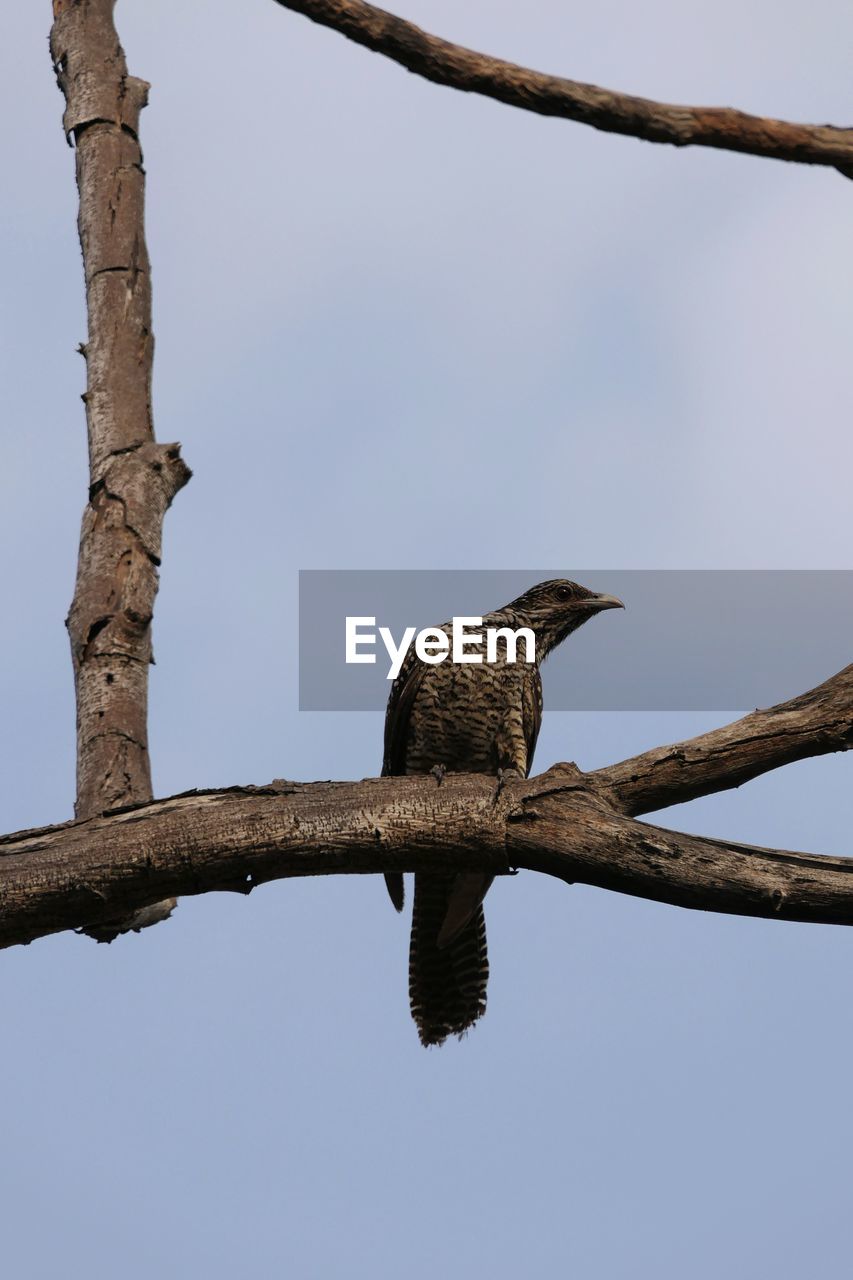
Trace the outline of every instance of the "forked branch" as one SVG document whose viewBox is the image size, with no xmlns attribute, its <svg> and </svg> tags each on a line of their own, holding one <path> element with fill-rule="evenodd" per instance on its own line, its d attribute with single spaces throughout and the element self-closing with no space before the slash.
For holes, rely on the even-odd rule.
<svg viewBox="0 0 853 1280">
<path fill-rule="evenodd" d="M 568 763 L 528 780 L 469 775 L 382 778 L 359 782 L 275 783 L 265 787 L 191 794 L 135 807 L 99 818 L 0 838 L 0 947 L 71 927 L 94 926 L 170 895 L 191 895 L 216 890 L 248 891 L 266 881 L 293 876 L 447 869 L 486 869 L 497 874 L 518 867 L 676 905 L 751 916 L 853 925 L 853 860 L 742 845 L 679 833 L 637 821 L 630 813 L 726 788 L 790 760 L 849 748 L 853 739 L 853 691 L 850 668 L 804 696 L 671 748 L 663 748 L 587 775 Z"/>
</svg>

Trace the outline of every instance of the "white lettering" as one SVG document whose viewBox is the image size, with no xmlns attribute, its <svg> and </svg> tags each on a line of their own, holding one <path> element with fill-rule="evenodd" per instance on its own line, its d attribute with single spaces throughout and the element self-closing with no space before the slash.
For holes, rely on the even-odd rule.
<svg viewBox="0 0 853 1280">
<path fill-rule="evenodd" d="M 375 644 L 376 638 L 375 633 L 364 635 L 359 634 L 359 626 L 375 626 L 376 617 L 356 616 L 352 617 L 346 616 L 346 663 L 376 663 L 376 654 L 358 653 L 358 645 Z"/>
<path fill-rule="evenodd" d="M 380 627 L 379 632 L 391 660 L 391 664 L 386 679 L 395 680 L 400 671 L 405 657 L 415 633 L 415 628 L 411 626 L 406 628 L 399 648 L 395 646 L 394 640 L 390 629 L 386 627 Z"/>
<path fill-rule="evenodd" d="M 418 633 L 415 643 L 416 654 L 419 659 L 430 664 L 437 664 L 442 662 L 446 659 L 449 649 L 449 638 L 444 632 L 437 629 L 425 629 Z"/>
<path fill-rule="evenodd" d="M 535 633 L 529 628 L 523 627 L 514 632 L 511 628 L 486 628 L 486 661 L 494 664 L 497 660 L 497 644 L 499 637 L 505 641 L 506 649 L 506 661 L 514 664 L 517 660 L 518 639 L 523 638 L 525 642 L 525 662 L 530 663 L 535 662 Z"/>
<path fill-rule="evenodd" d="M 486 628 L 485 633 L 468 628 L 482 628 L 483 617 L 461 616 L 451 619 L 452 641 L 444 631 L 437 628 L 426 628 L 417 633 L 414 626 L 406 627 L 398 646 L 389 627 L 378 627 L 378 633 L 391 660 L 386 679 L 395 680 L 414 640 L 415 655 L 420 661 L 433 665 L 442 664 L 451 653 L 453 663 L 483 663 L 483 652 L 465 652 L 471 646 L 482 646 L 485 634 L 486 662 L 495 663 L 500 660 L 511 664 L 519 661 L 519 641 L 523 639 L 525 648 L 524 662 L 535 663 L 536 635 L 531 628 Z M 361 652 L 362 648 L 375 646 L 377 641 L 376 617 L 347 616 L 345 622 L 345 657 L 348 664 L 376 664 L 375 652 Z M 503 644 L 502 657 L 498 658 L 498 642 Z"/>
<path fill-rule="evenodd" d="M 482 625 L 482 617 L 457 616 L 453 618 L 452 623 L 453 644 L 452 659 L 454 663 L 483 663 L 482 653 L 465 654 L 465 645 L 482 644 L 482 633 L 466 634 L 466 626 L 476 627 Z"/>
</svg>

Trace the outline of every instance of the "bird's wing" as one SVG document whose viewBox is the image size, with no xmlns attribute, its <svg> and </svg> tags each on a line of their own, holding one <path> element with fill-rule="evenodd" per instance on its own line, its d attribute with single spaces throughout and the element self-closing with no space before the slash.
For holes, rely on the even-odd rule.
<svg viewBox="0 0 853 1280">
<path fill-rule="evenodd" d="M 386 710 L 382 776 L 397 776 L 406 774 L 409 721 L 412 708 L 427 667 L 418 660 L 413 645 L 407 653 L 399 674 L 393 682 Z"/>
<path fill-rule="evenodd" d="M 486 894 L 494 879 L 492 874 L 480 872 L 463 872 L 454 877 L 449 893 L 446 912 L 436 939 L 437 949 L 442 950 L 452 944 L 470 922 L 480 908 Z"/>
<path fill-rule="evenodd" d="M 406 773 L 409 722 L 411 710 L 426 669 L 425 664 L 418 661 L 414 646 L 410 646 L 399 673 L 393 683 L 386 710 L 382 776 L 398 776 Z M 404 882 L 402 873 L 387 873 L 384 878 L 391 901 L 398 912 L 402 911 L 404 904 Z"/>
<path fill-rule="evenodd" d="M 524 681 L 522 699 L 522 722 L 527 751 L 526 762 L 526 773 L 529 777 L 532 766 L 537 740 L 541 726 L 543 703 L 541 677 L 538 667 L 534 667 L 531 679 Z"/>
</svg>

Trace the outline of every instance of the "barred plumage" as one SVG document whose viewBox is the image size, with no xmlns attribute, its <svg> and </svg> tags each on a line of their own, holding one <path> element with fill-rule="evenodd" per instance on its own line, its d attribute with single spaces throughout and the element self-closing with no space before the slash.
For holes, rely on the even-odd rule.
<svg viewBox="0 0 853 1280">
<path fill-rule="evenodd" d="M 615 597 L 596 594 L 566 580 L 553 580 L 534 587 L 509 605 L 483 617 L 483 627 L 531 628 L 536 638 L 536 663 L 507 662 L 506 644 L 498 648 L 497 662 L 486 662 L 484 644 L 482 664 L 422 663 L 411 648 L 391 689 L 386 716 L 383 776 L 436 772 L 439 782 L 443 771 L 529 774 L 541 721 L 542 699 L 539 665 L 551 650 L 597 611 L 622 605 Z M 423 1045 L 441 1044 L 449 1035 L 463 1035 L 485 1011 L 488 964 L 483 900 L 493 877 L 481 873 L 463 872 L 457 875 L 421 874 L 416 875 L 409 966 L 410 1006 Z M 385 882 L 397 910 L 403 907 L 403 876 L 387 875 Z M 450 622 L 439 628 L 450 636 Z M 466 652 L 479 652 L 474 644 Z"/>
<path fill-rule="evenodd" d="M 446 916 L 455 876 L 449 876 L 416 875 L 410 950 L 409 983 L 411 1009 L 423 1045 L 440 1044 L 450 1035 L 462 1033 L 485 1012 L 488 966 L 484 912 L 481 904 L 476 910 L 473 917 L 448 946 L 439 949 L 436 939 Z"/>
</svg>

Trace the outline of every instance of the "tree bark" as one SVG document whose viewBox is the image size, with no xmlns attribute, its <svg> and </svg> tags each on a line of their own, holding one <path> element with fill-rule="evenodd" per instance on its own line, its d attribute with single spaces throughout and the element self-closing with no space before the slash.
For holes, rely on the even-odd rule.
<svg viewBox="0 0 853 1280">
<path fill-rule="evenodd" d="M 83 515 L 75 594 L 68 617 L 77 704 L 77 817 L 86 818 L 123 805 L 149 801 L 152 795 L 147 733 L 148 668 L 152 661 L 151 624 L 158 583 L 163 517 L 173 497 L 191 476 L 176 444 L 156 444 L 151 409 L 152 334 L 150 272 L 144 233 L 144 173 L 138 135 L 139 115 L 147 100 L 148 84 L 129 75 L 112 18 L 114 0 L 55 0 L 50 49 L 66 104 L 63 122 L 67 138 L 74 141 L 80 202 L 78 225 L 84 265 L 89 337 L 81 349 L 87 368 L 86 410 L 90 475 L 89 500 Z M 101 942 L 169 915 L 176 903 L 169 901 L 149 908 L 145 917 L 105 923 L 91 933 Z"/>
<path fill-rule="evenodd" d="M 807 125 L 754 116 L 735 109 L 665 104 L 542 73 L 456 45 L 428 33 L 409 22 L 362 0 L 275 0 L 279 4 L 343 34 L 351 40 L 385 56 L 434 83 L 487 96 L 507 104 L 543 115 L 566 118 L 604 131 L 677 146 L 699 145 L 801 163 L 835 167 L 847 177 L 853 177 L 853 129 L 824 125 Z"/>
<path fill-rule="evenodd" d="M 810 691 L 766 710 L 758 710 L 735 722 L 685 742 L 658 748 L 602 769 L 593 776 L 614 796 L 621 811 L 630 815 L 649 812 L 739 786 L 761 774 L 797 760 L 853 748 L 853 664 Z"/>
<path fill-rule="evenodd" d="M 77 693 L 78 789 L 75 822 L 0 838 L 0 947 L 76 926 L 101 941 L 169 914 L 177 895 L 226 890 L 245 892 L 270 879 L 314 874 L 481 869 L 497 875 L 520 867 L 686 907 L 781 919 L 853 924 L 853 861 L 699 838 L 636 821 L 636 815 L 740 784 L 783 763 L 853 746 L 853 666 L 799 697 L 673 747 L 661 747 L 586 775 L 569 763 L 528 780 L 459 775 L 373 779 L 357 783 L 276 783 L 152 800 L 146 717 L 151 628 L 165 511 L 190 474 L 176 445 L 158 445 L 154 439 L 150 395 L 152 356 L 150 277 L 143 225 L 144 181 L 137 123 L 149 86 L 128 75 L 112 19 L 114 0 L 55 0 L 51 50 L 66 104 L 65 129 L 76 148 L 88 320 L 86 413 L 89 439 L 90 491 L 82 529 L 76 590 L 68 621 Z M 841 168 L 853 164 L 853 131 L 768 121 L 725 110 L 670 107 L 539 74 L 448 44 L 360 0 L 279 0 L 436 81 L 609 130 L 681 145 L 697 143 Z"/>
<path fill-rule="evenodd" d="M 458 774 L 374 779 L 359 782 L 273 783 L 266 787 L 191 793 L 95 819 L 0 838 L 0 947 L 23 943 L 56 931 L 110 919 L 168 895 L 193 895 L 220 889 L 247 893 L 263 882 L 295 876 L 413 871 L 482 870 L 495 875 L 522 868 L 680 906 L 767 918 L 853 925 L 853 861 L 711 840 L 662 829 L 623 815 L 609 802 L 596 778 L 567 763 L 529 780 Z"/>
<path fill-rule="evenodd" d="M 61 929 L 96 926 L 170 895 L 229 890 L 247 893 L 264 881 L 301 875 L 483 869 L 496 875 L 520 867 L 684 907 L 779 919 L 853 925 L 853 861 L 702 838 L 639 822 L 631 815 L 723 789 L 794 760 L 853 746 L 853 666 L 806 694 L 673 747 L 661 748 L 588 774 L 566 763 L 528 780 L 459 774 L 374 779 L 361 782 L 272 783 L 268 786 L 195 793 L 130 808 L 100 818 L 0 837 L 0 947 L 24 942 Z"/>
</svg>

